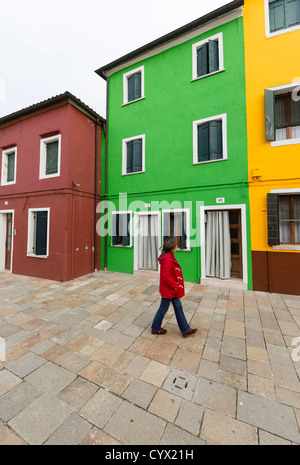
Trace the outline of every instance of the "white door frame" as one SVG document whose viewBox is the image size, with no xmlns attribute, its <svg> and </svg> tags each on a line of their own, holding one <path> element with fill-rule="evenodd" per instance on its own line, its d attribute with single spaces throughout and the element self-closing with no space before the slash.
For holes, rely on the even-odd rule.
<svg viewBox="0 0 300 465">
<path fill-rule="evenodd" d="M 13 255 L 14 229 L 14 209 L 9 209 L 5 210 L 0 210 L 0 271 L 7 271 L 12 272 Z M 6 241 L 6 236 L 7 232 L 6 230 L 7 220 L 6 215 L 8 214 L 11 213 L 12 215 L 12 226 L 11 249 L 11 257 L 10 270 L 6 270 L 5 267 L 5 263 Z"/>
<path fill-rule="evenodd" d="M 139 231 L 139 221 L 141 216 L 157 215 L 158 219 L 158 239 L 159 249 L 161 246 L 161 212 L 159 211 L 144 211 L 142 212 L 134 212 L 134 270 L 137 271 L 138 269 L 138 248 L 137 244 Z"/>
<path fill-rule="evenodd" d="M 242 249 L 243 271 L 243 283 L 247 284 L 248 282 L 247 252 L 247 234 L 246 211 L 246 204 L 227 205 L 223 204 L 216 206 L 200 206 L 200 227 L 201 249 L 201 279 L 206 278 L 205 261 L 205 217 L 206 211 L 211 210 L 219 211 L 224 210 L 241 210 L 241 222 L 242 244 Z"/>
</svg>

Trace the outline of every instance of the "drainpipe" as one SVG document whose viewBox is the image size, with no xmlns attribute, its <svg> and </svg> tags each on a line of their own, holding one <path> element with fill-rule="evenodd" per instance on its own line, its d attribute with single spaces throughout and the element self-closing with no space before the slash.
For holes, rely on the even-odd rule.
<svg viewBox="0 0 300 465">
<path fill-rule="evenodd" d="M 107 213 L 108 203 L 108 102 L 109 86 L 109 82 L 107 77 L 106 80 L 107 84 L 106 93 L 106 113 L 105 134 L 105 217 Z M 105 231 L 104 246 L 104 271 L 107 271 L 107 231 Z"/>
<path fill-rule="evenodd" d="M 99 119 L 96 120 L 95 139 L 95 197 L 94 204 L 95 202 L 94 209 L 95 218 L 94 231 L 94 270 L 96 273 L 97 269 L 97 229 L 96 231 L 97 223 L 97 212 L 98 190 L 98 166 L 99 150 L 98 146 L 99 146 L 98 134 L 99 126 Z"/>
</svg>

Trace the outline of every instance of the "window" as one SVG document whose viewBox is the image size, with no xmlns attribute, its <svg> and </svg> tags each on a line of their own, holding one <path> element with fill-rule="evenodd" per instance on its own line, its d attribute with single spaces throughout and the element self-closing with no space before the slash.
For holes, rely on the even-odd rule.
<svg viewBox="0 0 300 465">
<path fill-rule="evenodd" d="M 300 244 L 300 195 L 290 196 L 286 195 L 284 196 L 279 196 L 279 227 L 280 243 Z"/>
<path fill-rule="evenodd" d="M 227 159 L 227 146 L 226 131 L 227 133 L 226 114 L 225 114 L 193 122 L 193 135 L 194 139 L 193 144 L 193 163 L 195 164 Z"/>
<path fill-rule="evenodd" d="M 131 212 L 112 212 L 112 234 L 111 245 L 116 246 L 121 246 L 126 247 L 131 246 Z"/>
<path fill-rule="evenodd" d="M 122 157 L 122 175 L 137 173 L 145 172 L 145 135 L 137 136 L 123 140 Z"/>
<path fill-rule="evenodd" d="M 268 243 L 270 246 L 289 245 L 300 245 L 300 194 L 284 194 L 270 193 L 267 197 L 268 228 Z"/>
<path fill-rule="evenodd" d="M 223 37 L 221 33 L 206 39 L 195 44 L 193 44 L 193 80 L 198 79 L 211 74 L 224 70 L 223 57 Z"/>
<path fill-rule="evenodd" d="M 189 249 L 189 210 L 171 210 L 169 211 L 163 211 L 163 242 L 168 239 L 173 238 L 177 241 L 179 249 L 184 250 Z"/>
<path fill-rule="evenodd" d="M 61 145 L 61 136 L 59 135 L 48 137 L 48 138 L 41 139 L 40 146 L 40 179 L 59 176 L 60 174 Z"/>
<path fill-rule="evenodd" d="M 123 104 L 125 105 L 134 101 L 144 98 L 144 65 L 123 75 Z"/>
<path fill-rule="evenodd" d="M 265 107 L 266 129 L 266 140 L 275 141 L 275 145 L 282 145 L 294 143 L 300 143 L 300 99 L 296 92 L 298 87 L 284 86 L 265 90 Z"/>
<path fill-rule="evenodd" d="M 17 151 L 17 147 L 16 147 L 5 150 L 3 150 L 2 155 L 2 168 L 1 185 L 5 185 L 14 184 L 16 183 L 16 165 Z"/>
<path fill-rule="evenodd" d="M 300 24 L 300 0 L 265 0 L 266 9 L 267 27 L 267 35 L 275 35 L 279 33 L 286 32 L 292 28 L 293 29 L 298 28 Z"/>
<path fill-rule="evenodd" d="M 49 224 L 50 208 L 44 209 L 29 209 L 28 226 L 28 251 L 27 255 L 33 256 L 46 257 L 49 255 Z"/>
</svg>

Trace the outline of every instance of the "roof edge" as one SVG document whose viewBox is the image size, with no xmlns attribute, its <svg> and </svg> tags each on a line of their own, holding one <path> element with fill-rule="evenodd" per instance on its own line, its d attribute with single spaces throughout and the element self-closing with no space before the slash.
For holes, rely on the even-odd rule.
<svg viewBox="0 0 300 465">
<path fill-rule="evenodd" d="M 96 70 L 94 72 L 107 81 L 107 78 L 105 72 L 113 68 L 141 55 L 150 50 L 168 42 L 177 37 L 184 34 L 217 18 L 227 14 L 240 7 L 244 6 L 244 0 L 235 0 L 227 4 L 226 4 L 219 8 L 210 12 L 203 16 L 155 40 L 127 54 Z"/>
<path fill-rule="evenodd" d="M 22 117 L 39 110 L 45 109 L 50 106 L 66 101 L 69 103 L 74 105 L 80 112 L 81 109 L 87 114 L 95 121 L 105 122 L 105 119 L 75 96 L 68 91 L 45 100 L 22 109 L 0 118 L 0 125 L 18 118 Z"/>
</svg>

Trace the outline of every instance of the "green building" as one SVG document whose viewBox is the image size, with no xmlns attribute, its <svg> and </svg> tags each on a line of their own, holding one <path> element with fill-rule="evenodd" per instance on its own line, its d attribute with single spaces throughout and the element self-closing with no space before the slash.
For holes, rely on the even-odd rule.
<svg viewBox="0 0 300 465">
<path fill-rule="evenodd" d="M 236 0 L 102 67 L 96 71 L 107 83 L 107 128 L 106 151 L 102 161 L 102 198 L 101 207 L 102 221 L 98 231 L 102 238 L 102 267 L 109 270 L 130 273 L 145 273 L 155 276 L 158 272 L 157 258 L 165 238 L 175 237 L 179 245 L 176 257 L 182 267 L 185 280 L 196 283 L 237 286 L 246 289 L 252 289 L 248 183 L 243 16 L 243 1 Z"/>
</svg>

